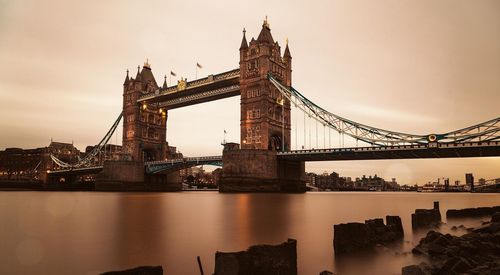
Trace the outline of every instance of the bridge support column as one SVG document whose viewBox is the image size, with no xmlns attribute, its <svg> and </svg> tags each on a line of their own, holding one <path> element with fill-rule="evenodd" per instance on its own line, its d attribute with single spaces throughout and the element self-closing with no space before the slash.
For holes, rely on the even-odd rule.
<svg viewBox="0 0 500 275">
<path fill-rule="evenodd" d="M 103 171 L 96 177 L 95 190 L 100 191 L 179 191 L 183 188 L 180 180 L 179 171 L 167 174 L 160 173 L 156 174 L 148 175 L 145 172 L 144 162 L 139 161 L 121 160 L 116 161 L 105 161 L 103 167 Z"/>
<path fill-rule="evenodd" d="M 137 161 L 120 160 L 118 161 L 105 161 L 103 165 L 103 171 L 99 173 L 96 179 L 95 190 L 100 191 L 140 191 L 144 190 L 144 175 L 145 170 L 143 162 Z"/>
<path fill-rule="evenodd" d="M 145 176 L 145 186 L 148 191 L 182 191 L 182 184 L 179 170 L 174 172 L 167 173 L 161 173 L 148 175 L 147 173 Z"/>
<path fill-rule="evenodd" d="M 275 151 L 269 150 L 242 149 L 240 150 L 225 150 L 223 153 L 223 168 L 219 188 L 219 192 L 306 192 L 305 181 L 305 166 L 303 161 L 279 160 Z"/>
</svg>

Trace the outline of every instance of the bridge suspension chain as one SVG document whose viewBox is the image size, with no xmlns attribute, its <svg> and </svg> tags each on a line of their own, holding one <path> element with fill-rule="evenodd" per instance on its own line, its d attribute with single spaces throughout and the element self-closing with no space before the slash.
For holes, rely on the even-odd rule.
<svg viewBox="0 0 500 275">
<path fill-rule="evenodd" d="M 345 146 L 344 135 L 350 136 L 356 140 L 356 146 L 361 141 L 374 146 L 418 145 L 427 144 L 434 142 L 445 143 L 480 142 L 495 141 L 500 140 L 500 117 L 479 124 L 454 131 L 442 134 L 417 135 L 386 130 L 366 125 L 349 120 L 329 112 L 312 102 L 292 87 L 288 88 L 284 86 L 269 73 L 268 78 L 281 94 L 287 98 L 291 104 L 320 123 L 336 131 L 339 135 L 339 147 Z"/>
<path fill-rule="evenodd" d="M 62 161 L 55 156 L 51 154 L 50 156 L 54 163 L 59 166 L 63 168 L 77 168 L 89 166 L 96 156 L 103 150 L 117 128 L 123 116 L 123 113 L 120 113 L 118 117 L 105 135 L 101 140 L 85 157 L 81 159 L 77 162 L 73 164 L 65 163 L 67 162 Z"/>
</svg>

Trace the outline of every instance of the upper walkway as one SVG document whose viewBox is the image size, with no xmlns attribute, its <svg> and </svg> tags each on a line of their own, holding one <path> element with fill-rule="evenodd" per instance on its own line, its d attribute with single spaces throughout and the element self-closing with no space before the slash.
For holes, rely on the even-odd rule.
<svg viewBox="0 0 500 275">
<path fill-rule="evenodd" d="M 239 68 L 233 70 L 214 75 L 210 75 L 204 78 L 188 82 L 179 81 L 178 85 L 169 87 L 165 89 L 160 89 L 152 93 L 143 95 L 136 101 L 140 103 L 159 103 L 159 106 L 168 110 L 177 108 L 211 101 L 229 97 L 240 95 L 240 88 L 239 84 L 240 72 Z"/>
</svg>

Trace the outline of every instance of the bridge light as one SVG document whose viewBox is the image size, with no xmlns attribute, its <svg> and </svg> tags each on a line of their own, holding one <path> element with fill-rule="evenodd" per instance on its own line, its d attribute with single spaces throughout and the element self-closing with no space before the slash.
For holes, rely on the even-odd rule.
<svg viewBox="0 0 500 275">
<path fill-rule="evenodd" d="M 143 103 L 142 108 L 144 110 L 146 110 L 147 106 L 147 104 L 145 103 Z"/>
<path fill-rule="evenodd" d="M 163 114 L 164 113 L 162 108 L 160 108 L 159 111 L 160 114 Z"/>
</svg>

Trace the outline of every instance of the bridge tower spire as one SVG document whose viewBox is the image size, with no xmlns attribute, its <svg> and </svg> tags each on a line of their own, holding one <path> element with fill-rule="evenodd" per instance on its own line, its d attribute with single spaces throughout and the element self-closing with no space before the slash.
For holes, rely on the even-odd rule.
<svg viewBox="0 0 500 275">
<path fill-rule="evenodd" d="M 286 87 L 291 87 L 291 56 L 287 45 L 284 56 L 281 56 L 281 49 L 279 43 L 275 42 L 272 36 L 269 21 L 265 19 L 257 39 L 252 38 L 248 46 L 246 46 L 246 39 L 244 31 L 240 54 L 241 124 L 241 149 L 258 149 L 286 151 L 290 149 L 291 132 L 290 103 L 287 99 L 282 97 L 278 90 L 268 80 L 269 72 Z"/>
</svg>

